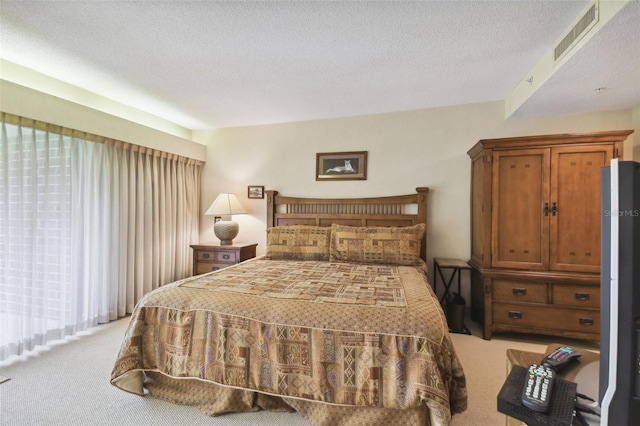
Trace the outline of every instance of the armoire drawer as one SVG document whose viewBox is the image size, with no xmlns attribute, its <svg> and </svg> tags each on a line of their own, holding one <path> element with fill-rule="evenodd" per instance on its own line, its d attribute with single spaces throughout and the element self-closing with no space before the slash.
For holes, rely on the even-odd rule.
<svg viewBox="0 0 640 426">
<path fill-rule="evenodd" d="M 541 303 L 544 304 L 548 303 L 548 285 L 545 283 L 537 283 L 524 281 L 497 279 L 492 279 L 492 297 L 494 301 L 509 302 Z"/>
<path fill-rule="evenodd" d="M 583 309 L 559 308 L 552 305 L 533 305 L 501 303 L 493 303 L 493 323 L 523 327 L 544 328 L 558 330 L 573 331 L 591 333 L 599 333 L 600 327 L 600 311 L 593 309 Z"/>
<path fill-rule="evenodd" d="M 600 308 L 600 287 L 596 286 L 567 285 L 561 284 L 555 284 L 552 288 L 552 303 L 555 305 L 564 305 L 577 307 L 594 308 Z"/>
</svg>

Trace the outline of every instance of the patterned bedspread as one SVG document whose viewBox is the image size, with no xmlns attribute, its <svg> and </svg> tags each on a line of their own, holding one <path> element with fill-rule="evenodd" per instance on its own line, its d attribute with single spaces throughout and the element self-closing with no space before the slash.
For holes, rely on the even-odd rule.
<svg viewBox="0 0 640 426">
<path fill-rule="evenodd" d="M 428 408 L 432 424 L 448 424 L 451 414 L 466 410 L 466 391 L 464 374 L 449 337 L 443 313 L 421 269 L 417 267 L 307 261 L 282 261 L 257 259 L 212 273 L 175 282 L 148 294 L 136 307 L 111 376 L 111 383 L 124 390 L 143 395 L 145 382 L 150 377 L 193 379 L 193 383 L 204 382 L 297 400 L 318 402 L 330 405 L 368 407 L 408 410 L 420 407 Z M 179 401 L 179 396 L 168 398 Z"/>
</svg>

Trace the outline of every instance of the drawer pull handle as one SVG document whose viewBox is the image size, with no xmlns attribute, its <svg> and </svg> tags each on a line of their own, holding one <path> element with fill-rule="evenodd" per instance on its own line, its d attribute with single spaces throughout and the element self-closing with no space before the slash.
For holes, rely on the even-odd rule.
<svg viewBox="0 0 640 426">
<path fill-rule="evenodd" d="M 212 269 L 212 271 L 216 271 L 220 269 L 219 268 L 218 266 L 213 266 Z"/>
<path fill-rule="evenodd" d="M 228 254 L 223 254 L 222 257 L 224 260 L 228 260 L 230 259 L 230 255 Z"/>
<path fill-rule="evenodd" d="M 210 256 L 210 254 L 208 253 L 203 253 L 202 257 L 205 259 L 208 259 Z"/>
<path fill-rule="evenodd" d="M 508 316 L 512 319 L 521 319 L 522 317 L 522 313 L 518 311 L 509 311 Z"/>
<path fill-rule="evenodd" d="M 524 296 L 528 293 L 527 292 L 526 288 L 513 288 L 513 295 L 518 296 Z"/>
<path fill-rule="evenodd" d="M 580 317 L 579 322 L 580 325 L 591 326 L 594 324 L 594 320 L 591 318 L 581 318 Z"/>
<path fill-rule="evenodd" d="M 589 293 L 577 292 L 575 294 L 575 299 L 582 301 L 586 301 L 590 299 L 590 295 Z"/>
</svg>

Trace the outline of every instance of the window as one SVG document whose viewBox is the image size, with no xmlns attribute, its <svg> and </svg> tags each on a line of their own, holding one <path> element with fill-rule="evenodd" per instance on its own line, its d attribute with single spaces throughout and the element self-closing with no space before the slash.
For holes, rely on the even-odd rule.
<svg viewBox="0 0 640 426">
<path fill-rule="evenodd" d="M 0 241 L 0 330 L 0 360 L 96 325 L 126 315 L 144 294 L 164 284 L 190 275 L 192 262 L 188 245 L 197 242 L 199 224 L 200 162 L 116 141 L 79 138 L 71 131 L 3 114 L 0 148 Z"/>
</svg>

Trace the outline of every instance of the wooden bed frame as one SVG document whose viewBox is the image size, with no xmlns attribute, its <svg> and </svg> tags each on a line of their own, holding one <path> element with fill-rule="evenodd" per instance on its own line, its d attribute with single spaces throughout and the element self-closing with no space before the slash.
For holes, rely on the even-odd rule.
<svg viewBox="0 0 640 426">
<path fill-rule="evenodd" d="M 427 195 L 429 188 L 425 187 L 418 187 L 415 194 L 380 197 L 358 198 L 313 198 L 291 197 L 280 195 L 276 190 L 266 190 L 267 206 L 267 227 L 294 225 L 329 226 L 333 223 L 352 226 L 409 226 L 421 223 L 426 225 Z M 421 256 L 426 263 L 426 231 L 422 241 Z M 416 213 L 410 212 L 418 207 Z"/>
</svg>

